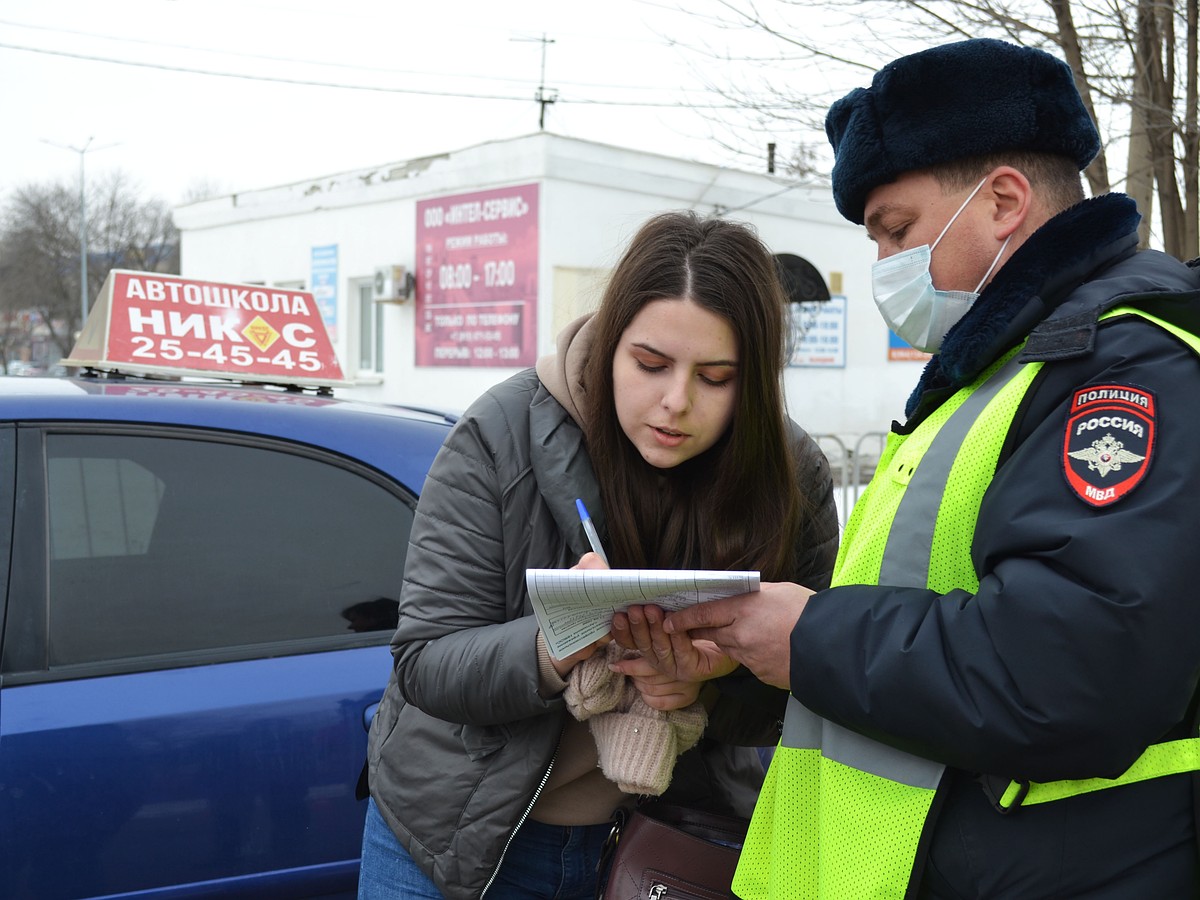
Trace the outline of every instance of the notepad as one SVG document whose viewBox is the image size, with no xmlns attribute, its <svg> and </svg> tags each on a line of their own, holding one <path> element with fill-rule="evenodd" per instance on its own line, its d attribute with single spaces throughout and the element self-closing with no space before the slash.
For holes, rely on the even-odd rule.
<svg viewBox="0 0 1200 900">
<path fill-rule="evenodd" d="M 753 571 L 611 569 L 526 569 L 527 589 L 550 653 L 556 659 L 562 659 L 603 637 L 610 629 L 613 614 L 635 604 L 653 604 L 668 611 L 715 599 L 759 590 L 760 572 Z"/>
</svg>

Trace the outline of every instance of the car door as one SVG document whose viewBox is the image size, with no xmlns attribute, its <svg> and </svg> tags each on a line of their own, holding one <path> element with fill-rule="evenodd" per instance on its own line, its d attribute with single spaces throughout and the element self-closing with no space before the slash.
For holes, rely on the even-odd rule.
<svg viewBox="0 0 1200 900">
<path fill-rule="evenodd" d="M 366 748 L 366 720 L 390 674 L 389 650 L 415 498 L 398 484 L 341 456 L 272 440 L 186 429 L 61 424 L 0 430 L 0 505 L 6 465 L 10 467 L 13 554 L 0 667 L 0 897 L 47 900 L 150 891 L 149 896 L 353 896 L 364 806 L 353 795 Z"/>
</svg>

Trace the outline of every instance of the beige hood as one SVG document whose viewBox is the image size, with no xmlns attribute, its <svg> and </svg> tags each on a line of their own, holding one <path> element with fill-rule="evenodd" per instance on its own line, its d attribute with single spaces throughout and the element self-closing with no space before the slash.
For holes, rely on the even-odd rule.
<svg viewBox="0 0 1200 900">
<path fill-rule="evenodd" d="M 581 381 L 583 369 L 591 349 L 593 330 L 592 324 L 593 314 L 589 313 L 571 322 L 559 334 L 556 340 L 556 353 L 538 358 L 536 365 L 536 372 L 540 381 L 580 427 L 583 427 L 583 417 L 586 410 L 586 396 Z"/>
</svg>

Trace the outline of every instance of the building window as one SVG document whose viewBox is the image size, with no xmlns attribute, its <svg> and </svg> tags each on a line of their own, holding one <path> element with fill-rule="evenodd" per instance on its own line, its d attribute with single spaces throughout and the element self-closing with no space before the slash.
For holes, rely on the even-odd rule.
<svg viewBox="0 0 1200 900">
<path fill-rule="evenodd" d="M 365 280 L 358 284 L 359 310 L 359 354 L 358 367 L 360 372 L 383 373 L 383 316 L 384 304 L 375 302 L 373 281 Z"/>
</svg>

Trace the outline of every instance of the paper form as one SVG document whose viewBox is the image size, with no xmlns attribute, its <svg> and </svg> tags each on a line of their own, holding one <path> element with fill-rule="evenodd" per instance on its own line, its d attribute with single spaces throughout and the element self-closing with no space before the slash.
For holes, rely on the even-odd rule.
<svg viewBox="0 0 1200 900">
<path fill-rule="evenodd" d="M 551 655 L 556 659 L 562 659 L 602 637 L 609 631 L 613 614 L 633 604 L 653 604 L 668 611 L 710 600 L 759 590 L 759 571 L 601 569 L 527 569 L 526 578 L 528 592 Z"/>
</svg>

